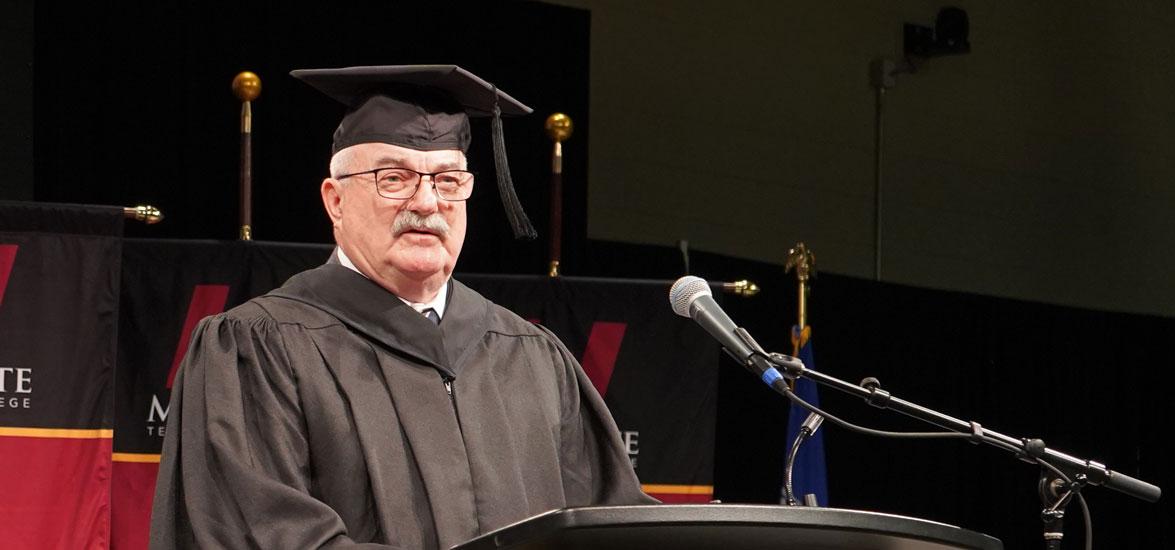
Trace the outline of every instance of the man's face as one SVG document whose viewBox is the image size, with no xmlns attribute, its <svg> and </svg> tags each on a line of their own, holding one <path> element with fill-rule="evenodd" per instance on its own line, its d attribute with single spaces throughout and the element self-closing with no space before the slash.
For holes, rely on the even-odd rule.
<svg viewBox="0 0 1175 550">
<path fill-rule="evenodd" d="M 431 178 L 424 178 L 413 196 L 408 199 L 388 199 L 377 194 L 372 173 L 337 180 L 329 178 L 322 185 L 323 200 L 332 219 L 337 243 L 361 271 L 381 283 L 446 279 L 451 274 L 462 247 L 466 229 L 466 203 L 462 201 L 447 201 L 439 199 L 431 184 Z M 466 158 L 460 150 L 420 151 L 383 143 L 367 143 L 352 146 L 340 154 L 349 156 L 343 173 L 351 173 L 381 168 L 400 167 L 427 173 L 466 168 Z"/>
</svg>

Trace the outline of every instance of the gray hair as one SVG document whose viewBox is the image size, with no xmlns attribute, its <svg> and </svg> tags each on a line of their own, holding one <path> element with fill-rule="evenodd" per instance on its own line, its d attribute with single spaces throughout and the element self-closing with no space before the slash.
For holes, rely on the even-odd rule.
<svg viewBox="0 0 1175 550">
<path fill-rule="evenodd" d="M 331 158 L 329 168 L 331 177 L 336 179 L 340 176 L 346 174 L 352 166 L 354 154 L 351 148 L 345 148 L 335 153 Z"/>
</svg>

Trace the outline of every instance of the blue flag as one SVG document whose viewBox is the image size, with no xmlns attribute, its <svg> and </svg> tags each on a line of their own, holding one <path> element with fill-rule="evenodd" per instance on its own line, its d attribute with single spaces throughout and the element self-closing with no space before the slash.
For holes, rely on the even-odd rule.
<svg viewBox="0 0 1175 550">
<path fill-rule="evenodd" d="M 818 430 L 815 434 L 802 443 L 793 470 L 793 490 L 795 498 L 802 503 L 806 494 L 815 494 L 819 506 L 828 506 L 827 478 L 822 430 Z M 793 325 L 791 334 L 795 357 L 799 358 L 807 368 L 815 370 L 813 347 L 810 341 L 811 327 L 800 328 Z M 808 415 L 808 410 L 792 403 L 790 408 L 785 450 L 785 460 L 804 420 Z M 794 392 L 802 399 L 815 406 L 819 406 L 816 382 L 802 378 L 795 382 Z M 781 487 L 781 503 L 786 501 Z"/>
</svg>

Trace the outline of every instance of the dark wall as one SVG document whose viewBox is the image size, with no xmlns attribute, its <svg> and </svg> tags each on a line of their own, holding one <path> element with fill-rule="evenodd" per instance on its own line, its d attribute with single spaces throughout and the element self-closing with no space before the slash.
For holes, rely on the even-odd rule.
<svg viewBox="0 0 1175 550">
<path fill-rule="evenodd" d="M 1170 0 L 1058 3 L 1050 0 L 945 2 L 919 0 L 855 1 L 683 1 L 551 0 L 592 9 L 592 125 L 589 236 L 600 239 L 665 246 L 685 237 L 704 250 L 783 264 L 789 245 L 804 240 L 830 272 L 874 279 L 875 253 L 880 246 L 882 281 L 1107 310 L 1175 316 L 1175 286 L 1157 273 L 1175 273 L 1175 185 L 1175 132 L 1170 131 L 1175 83 L 1169 35 L 1175 19 Z M 897 77 L 883 100 L 880 244 L 875 233 L 875 91 L 870 87 L 869 64 L 877 58 L 903 59 L 903 24 L 933 25 L 938 7 L 953 3 L 969 13 L 971 54 L 936 57 Z"/>
<path fill-rule="evenodd" d="M 551 143 L 541 128 L 547 115 L 560 110 L 574 117 L 578 133 L 567 144 L 567 250 L 583 240 L 586 167 L 589 15 L 586 11 L 528 2 L 436 3 L 398 2 L 279 4 L 243 3 L 228 10 L 202 3 L 141 3 L 136 6 L 42 2 L 36 6 L 36 169 L 36 200 L 127 205 L 150 203 L 162 209 L 168 219 L 157 227 L 130 226 L 130 236 L 231 239 L 238 234 L 239 103 L 229 89 L 236 73 L 249 69 L 262 77 L 262 94 L 254 103 L 254 239 L 330 243 L 332 239 L 317 189 L 327 171 L 331 135 L 343 112 L 342 107 L 287 75 L 291 69 L 383 64 L 454 63 L 471 70 L 536 109 L 532 116 L 504 121 L 511 162 L 518 193 L 542 237 L 534 243 L 514 246 L 495 190 L 488 121 L 475 122 L 471 164 L 481 177 L 470 207 L 470 232 L 458 270 L 543 272 Z M 502 248 L 510 247 L 512 263 L 497 262 Z"/>
</svg>

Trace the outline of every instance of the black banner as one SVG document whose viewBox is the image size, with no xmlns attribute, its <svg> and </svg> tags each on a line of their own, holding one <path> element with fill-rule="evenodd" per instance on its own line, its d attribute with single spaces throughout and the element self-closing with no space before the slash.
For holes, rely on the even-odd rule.
<svg viewBox="0 0 1175 550">
<path fill-rule="evenodd" d="M 0 202 L 0 485 L 5 488 L 0 503 L 5 548 L 106 548 L 110 533 L 110 487 L 112 424 L 112 399 L 118 307 L 122 220 L 121 208 Z"/>
</svg>

